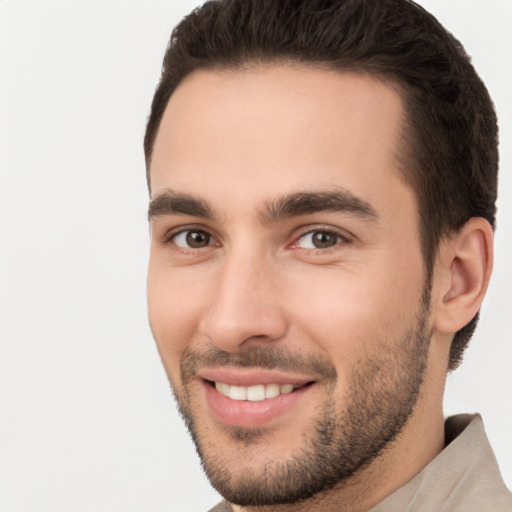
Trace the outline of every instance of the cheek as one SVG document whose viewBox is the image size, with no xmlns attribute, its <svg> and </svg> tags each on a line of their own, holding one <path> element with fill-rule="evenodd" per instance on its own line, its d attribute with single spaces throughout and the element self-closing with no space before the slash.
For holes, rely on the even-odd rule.
<svg viewBox="0 0 512 512">
<path fill-rule="evenodd" d="M 397 269 L 386 272 L 372 272 L 371 268 L 366 267 L 355 271 L 346 271 L 338 269 L 330 269 L 326 272 L 289 284 L 297 292 L 289 295 L 288 302 L 292 316 L 299 325 L 301 330 L 336 364 L 340 363 L 348 368 L 381 349 L 383 343 L 392 343 L 414 324 L 421 300 L 422 284 L 422 275 L 417 269 L 407 272 Z"/>
<path fill-rule="evenodd" d="M 150 262 L 147 284 L 148 315 L 151 328 L 156 344 L 166 370 L 173 378 L 176 383 L 179 370 L 179 366 L 182 355 L 192 342 L 200 315 L 201 293 L 197 286 L 191 286 L 190 279 L 184 279 L 181 274 L 170 269 L 160 268 Z"/>
</svg>

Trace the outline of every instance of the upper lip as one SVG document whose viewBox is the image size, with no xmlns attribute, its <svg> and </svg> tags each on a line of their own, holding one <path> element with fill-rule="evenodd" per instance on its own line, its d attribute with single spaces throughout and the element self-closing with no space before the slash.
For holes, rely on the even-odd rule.
<svg viewBox="0 0 512 512">
<path fill-rule="evenodd" d="M 277 370 L 267 370 L 259 368 L 245 368 L 223 367 L 217 368 L 205 368 L 198 371 L 197 375 L 201 378 L 208 381 L 224 383 L 237 386 L 245 386 L 247 387 L 262 384 L 277 384 L 281 385 L 286 384 L 292 384 L 295 386 L 301 386 L 316 380 L 310 376 L 288 372 L 281 372 Z"/>
</svg>

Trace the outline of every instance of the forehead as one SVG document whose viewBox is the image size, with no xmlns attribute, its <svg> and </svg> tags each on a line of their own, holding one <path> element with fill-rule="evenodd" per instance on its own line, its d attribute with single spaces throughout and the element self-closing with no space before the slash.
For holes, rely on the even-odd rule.
<svg viewBox="0 0 512 512">
<path fill-rule="evenodd" d="M 152 195 L 156 195 L 169 188 L 210 198 L 222 196 L 227 200 L 234 190 L 245 197 L 246 204 L 267 197 L 272 190 L 279 194 L 340 186 L 371 201 L 371 189 L 400 184 L 397 155 L 403 118 L 402 100 L 393 86 L 368 74 L 342 73 L 297 64 L 259 66 L 240 71 L 196 71 L 186 78 L 172 95 L 163 117 L 155 142 L 151 169 Z"/>
</svg>

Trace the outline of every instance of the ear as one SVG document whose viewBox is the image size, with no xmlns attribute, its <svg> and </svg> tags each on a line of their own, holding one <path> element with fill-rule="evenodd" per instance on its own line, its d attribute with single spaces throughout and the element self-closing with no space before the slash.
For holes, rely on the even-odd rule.
<svg viewBox="0 0 512 512">
<path fill-rule="evenodd" d="M 436 296 L 437 300 L 434 327 L 437 331 L 447 333 L 455 333 L 467 324 L 479 311 L 489 284 L 493 263 L 493 232 L 489 222 L 482 218 L 471 218 L 456 234 L 442 242 L 436 272 Z"/>
</svg>

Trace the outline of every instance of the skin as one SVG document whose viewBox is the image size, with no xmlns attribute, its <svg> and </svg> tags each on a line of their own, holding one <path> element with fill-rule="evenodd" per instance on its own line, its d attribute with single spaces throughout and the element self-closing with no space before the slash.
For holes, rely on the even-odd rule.
<svg viewBox="0 0 512 512">
<path fill-rule="evenodd" d="M 254 474 L 258 480 L 275 461 L 291 460 L 311 437 L 313 426 L 329 396 L 342 423 L 344 406 L 351 401 L 357 368 L 368 368 L 371 360 L 395 370 L 408 367 L 408 360 L 396 362 L 394 355 L 403 353 L 403 342 L 418 324 L 425 287 L 425 269 L 420 247 L 417 206 L 413 191 L 401 180 L 397 155 L 404 116 L 401 98 L 392 85 L 366 75 L 340 74 L 301 65 L 283 65 L 253 67 L 243 71 L 197 71 L 185 79 L 171 97 L 157 135 L 151 167 L 153 208 L 150 212 L 152 239 L 148 279 L 148 303 L 150 324 L 167 373 L 177 397 L 193 419 L 204 458 L 234 475 Z M 403 429 L 378 455 L 347 479 L 305 502 L 272 507 L 268 510 L 367 510 L 412 478 L 444 447 L 442 399 L 452 335 L 478 312 L 489 279 L 492 262 L 492 232 L 483 219 L 472 219 L 458 235 L 443 242 L 434 271 L 429 311 L 423 327 L 430 337 L 418 398 Z M 335 370 L 334 381 L 315 376 L 307 400 L 299 400 L 292 408 L 259 429 L 226 427 L 210 411 L 200 377 L 193 372 L 201 366 L 201 355 L 213 349 L 235 356 L 253 351 L 280 351 L 296 358 L 317 357 Z M 322 211 L 272 218 L 267 204 L 300 192 L 329 192 L 341 190 L 359 199 L 373 211 L 369 216 L 347 211 Z M 169 192 L 197 198 L 207 211 L 169 208 Z M 328 248 L 313 247 L 310 232 L 328 230 L 336 242 Z M 190 229 L 207 233 L 210 241 L 205 247 L 186 247 Z M 188 375 L 183 375 L 184 362 L 189 354 L 198 355 L 200 361 Z M 393 383 L 390 376 L 381 381 L 382 388 Z M 248 505 L 234 510 L 253 510 Z"/>
</svg>

